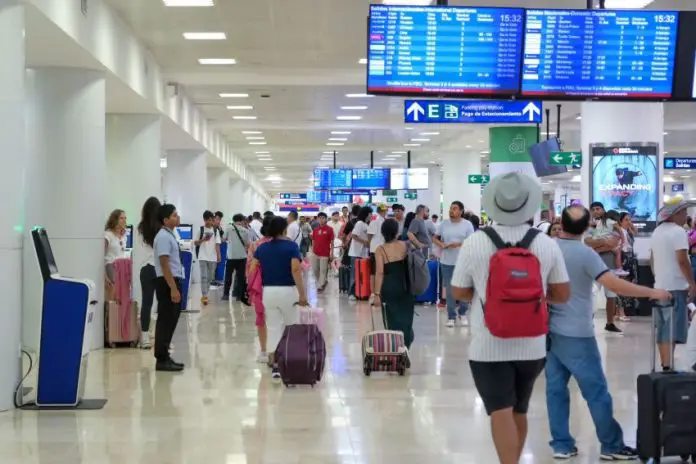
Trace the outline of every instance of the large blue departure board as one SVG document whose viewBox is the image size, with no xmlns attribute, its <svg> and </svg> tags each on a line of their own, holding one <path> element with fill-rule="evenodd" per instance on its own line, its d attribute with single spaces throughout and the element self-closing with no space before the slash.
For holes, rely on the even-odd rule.
<svg viewBox="0 0 696 464">
<path fill-rule="evenodd" d="M 675 55 L 678 27 L 678 12 L 632 10 L 539 10 L 531 9 L 526 11 L 526 31 L 522 70 L 522 92 L 523 96 L 570 97 L 606 97 L 658 99 L 672 97 Z"/>
<path fill-rule="evenodd" d="M 375 168 L 371 169 L 352 169 L 352 188 L 360 190 L 388 189 L 390 184 L 390 170 L 385 168 Z"/>
<path fill-rule="evenodd" d="M 316 169 L 314 172 L 314 188 L 318 190 L 335 189 L 352 189 L 352 169 Z"/>
<path fill-rule="evenodd" d="M 373 4 L 370 8 L 368 47 L 368 92 L 380 94 L 421 94 L 425 93 L 481 95 L 511 95 L 519 92 L 520 67 L 523 32 L 524 10 L 515 8 L 486 8 L 377 5 Z"/>
</svg>

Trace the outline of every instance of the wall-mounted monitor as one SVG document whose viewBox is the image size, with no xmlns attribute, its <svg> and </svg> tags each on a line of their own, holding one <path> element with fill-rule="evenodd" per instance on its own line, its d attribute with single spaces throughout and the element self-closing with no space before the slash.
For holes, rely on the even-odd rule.
<svg viewBox="0 0 696 464">
<path fill-rule="evenodd" d="M 523 34 L 524 9 L 510 8 L 411 6 L 372 4 L 370 8 L 368 31 L 368 57 L 367 92 L 375 94 L 408 95 L 430 94 L 435 95 L 497 96 L 512 96 L 519 92 L 520 65 Z"/>
<path fill-rule="evenodd" d="M 409 190 L 428 189 L 428 168 L 391 168 L 391 176 L 390 189 L 397 190 Z"/>
<path fill-rule="evenodd" d="M 176 229 L 180 239 L 183 240 L 190 241 L 188 240 L 193 240 L 193 226 L 190 224 L 180 224 Z"/>
<path fill-rule="evenodd" d="M 318 190 L 341 189 L 352 189 L 352 169 L 316 169 L 313 176 L 314 182 L 314 189 Z"/>
<path fill-rule="evenodd" d="M 562 10 L 530 9 L 526 11 L 524 46 L 522 66 L 522 96 L 527 97 L 558 98 L 563 99 L 578 98 L 654 100 L 669 99 L 673 92 L 674 71 L 679 19 L 679 13 L 675 11 L 619 10 Z"/>
<path fill-rule="evenodd" d="M 352 189 L 365 190 L 380 190 L 389 188 L 390 170 L 386 168 L 374 168 L 370 169 L 352 169 Z"/>
</svg>

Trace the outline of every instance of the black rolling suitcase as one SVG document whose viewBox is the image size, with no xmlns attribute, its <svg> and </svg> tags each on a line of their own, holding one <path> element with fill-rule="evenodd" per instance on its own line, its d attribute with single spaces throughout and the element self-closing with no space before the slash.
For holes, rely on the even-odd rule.
<svg viewBox="0 0 696 464">
<path fill-rule="evenodd" d="M 655 464 L 659 464 L 662 458 L 680 456 L 684 462 L 690 458 L 696 464 L 696 372 L 655 372 L 656 338 L 655 320 L 657 311 L 673 311 L 673 307 L 653 307 L 652 351 L 651 373 L 640 375 L 637 380 L 638 421 L 636 446 L 641 461 L 646 462 L 652 459 Z M 673 327 L 671 327 L 671 338 L 673 338 Z M 674 367 L 674 359 L 669 363 Z"/>
</svg>

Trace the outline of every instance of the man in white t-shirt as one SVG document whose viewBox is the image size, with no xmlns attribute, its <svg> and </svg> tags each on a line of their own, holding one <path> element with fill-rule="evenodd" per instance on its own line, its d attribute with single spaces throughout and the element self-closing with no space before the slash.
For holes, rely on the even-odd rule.
<svg viewBox="0 0 696 464">
<path fill-rule="evenodd" d="M 355 274 L 356 260 L 368 257 L 369 248 L 368 229 L 368 224 L 372 209 L 366 206 L 359 209 L 357 216 L 357 220 L 349 236 L 350 244 L 348 254 L 351 259 L 351 265 L 353 270 L 350 275 L 351 282 L 350 291 L 350 299 L 355 301 Z"/>
<path fill-rule="evenodd" d="M 255 210 L 252 215 L 252 220 L 249 224 L 250 231 L 252 232 L 251 236 L 251 240 L 254 241 L 260 239 L 261 237 L 262 220 L 261 213 Z"/>
<path fill-rule="evenodd" d="M 221 237 L 214 225 L 215 215 L 210 211 L 206 210 L 203 214 L 204 225 L 198 230 L 194 239 L 194 245 L 196 249 L 201 272 L 201 290 L 202 296 L 201 301 L 203 305 L 207 305 L 209 301 L 208 296 L 210 285 L 214 278 L 217 265 L 220 261 L 220 251 Z"/>
<path fill-rule="evenodd" d="M 299 247 L 302 241 L 302 232 L 298 218 L 298 213 L 295 211 L 291 211 L 287 217 L 288 225 L 286 233 L 287 237 L 295 242 Z"/>
<path fill-rule="evenodd" d="M 688 208 L 696 204 L 692 202 L 687 202 L 679 197 L 664 205 L 658 214 L 659 225 L 654 231 L 650 240 L 650 257 L 653 274 L 655 278 L 655 288 L 671 291 L 672 301 L 657 302 L 656 331 L 658 347 L 663 370 L 667 371 L 673 369 L 672 361 L 675 344 L 686 344 L 689 325 L 687 304 L 693 300 L 696 293 L 696 287 L 688 254 L 689 247 L 687 234 L 683 227 L 686 222 Z"/>
<path fill-rule="evenodd" d="M 540 221 L 536 226 L 536 228 L 543 232 L 547 234 L 549 229 L 551 225 L 550 214 L 549 210 L 542 210 L 540 213 Z"/>
<path fill-rule="evenodd" d="M 510 338 L 499 338 L 492 335 L 485 324 L 482 304 L 486 296 L 491 257 L 497 252 L 497 247 L 483 230 L 468 237 L 459 252 L 452 280 L 452 294 L 457 300 L 471 302 L 470 319 L 472 338 L 469 350 L 470 367 L 476 387 L 491 418 L 492 432 L 500 463 L 518 463 L 526 440 L 527 426 L 526 417 L 535 382 L 544 367 L 546 352 L 546 337 Z M 509 243 L 519 243 L 531 231 L 527 221 L 533 218 L 542 200 L 542 190 L 537 180 L 521 173 L 513 172 L 493 178 L 483 192 L 481 205 L 495 223 L 492 227 L 502 241 Z M 542 282 L 549 303 L 565 303 L 570 295 L 570 285 L 564 259 L 556 242 L 545 234 L 537 232 L 528 249 L 539 260 Z"/>
<path fill-rule="evenodd" d="M 367 231 L 369 246 L 370 270 L 370 280 L 371 288 L 375 289 L 375 278 L 376 266 L 375 253 L 378 247 L 386 243 L 381 232 L 381 227 L 385 220 L 386 215 L 389 208 L 386 204 L 379 204 L 377 207 L 377 212 L 373 216 L 369 224 Z"/>
</svg>

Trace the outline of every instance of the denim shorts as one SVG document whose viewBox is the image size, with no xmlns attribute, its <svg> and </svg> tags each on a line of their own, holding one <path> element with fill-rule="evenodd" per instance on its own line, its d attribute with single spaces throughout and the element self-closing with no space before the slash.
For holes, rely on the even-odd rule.
<svg viewBox="0 0 696 464">
<path fill-rule="evenodd" d="M 658 343 L 668 343 L 671 341 L 670 332 L 670 323 L 673 327 L 674 342 L 681 344 L 686 344 L 689 325 L 688 321 L 687 306 L 687 296 L 688 292 L 685 290 L 671 291 L 672 296 L 672 300 L 669 306 L 655 306 L 656 313 L 655 322 Z"/>
</svg>

